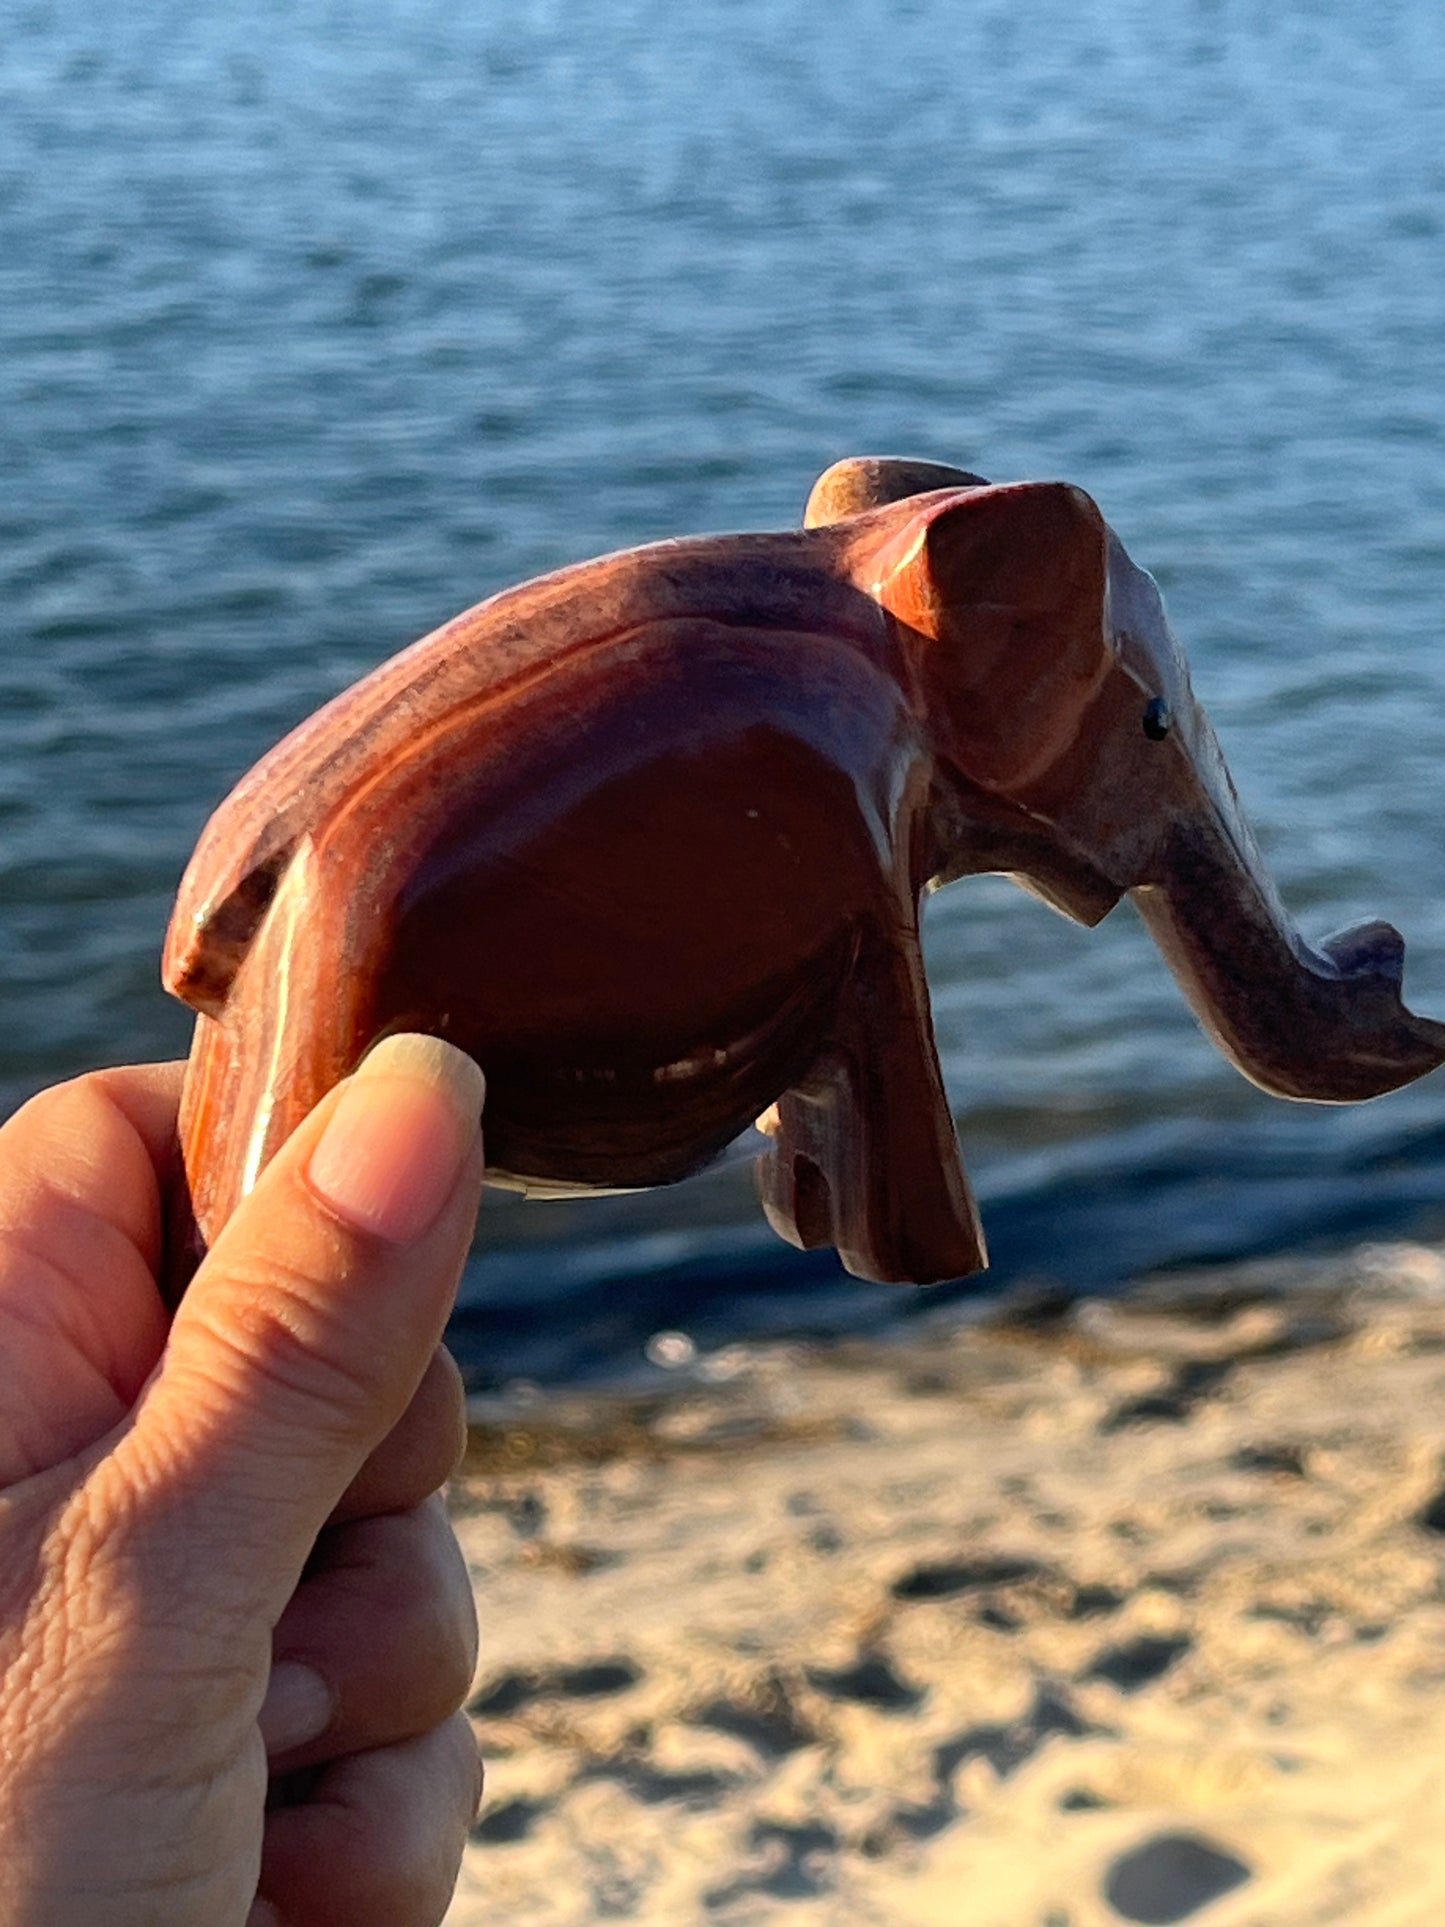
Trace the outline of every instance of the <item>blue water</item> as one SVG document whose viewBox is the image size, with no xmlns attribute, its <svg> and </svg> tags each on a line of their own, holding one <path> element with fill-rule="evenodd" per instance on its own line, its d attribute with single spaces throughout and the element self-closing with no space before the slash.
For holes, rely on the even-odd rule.
<svg viewBox="0 0 1445 1927">
<path fill-rule="evenodd" d="M 208 809 L 284 728 L 395 648 L 490 590 L 565 561 L 674 532 L 792 522 L 815 472 L 842 453 L 896 449 L 959 461 L 995 476 L 1061 475 L 1089 487 L 1163 590 L 1283 891 L 1309 934 L 1385 913 L 1411 937 L 1410 996 L 1445 1014 L 1445 893 L 1440 886 L 1445 653 L 1445 14 L 1433 0 L 1045 0 L 662 3 L 657 0 L 375 0 L 367 7 L 243 0 L 215 9 L 133 0 L 124 10 L 0 0 L 0 1103 L 89 1064 L 183 1050 L 188 1020 L 156 988 L 156 956 L 173 887 Z M 1001 1276 L 1103 1288 L 1141 1266 L 1385 1234 L 1445 1232 L 1445 1076 L 1356 1112 L 1280 1106 L 1214 1057 L 1128 909 L 1088 934 L 987 879 L 935 899 L 927 937 L 945 1065 Z M 742 1155 L 673 1194 L 557 1206 L 490 1203 L 457 1337 L 478 1380 L 625 1372 L 657 1325 L 684 1325 L 708 1345 L 757 1331 L 873 1326 L 925 1303 L 785 1252 L 759 1224 Z"/>
</svg>

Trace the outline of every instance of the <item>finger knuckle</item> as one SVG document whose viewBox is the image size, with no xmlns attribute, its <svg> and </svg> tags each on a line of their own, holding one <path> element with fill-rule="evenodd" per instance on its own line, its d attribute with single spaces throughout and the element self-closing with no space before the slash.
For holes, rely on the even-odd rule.
<svg viewBox="0 0 1445 1927">
<path fill-rule="evenodd" d="M 331 1411 L 344 1423 L 371 1415 L 376 1404 L 379 1362 L 369 1350 L 352 1344 L 331 1301 L 344 1299 L 344 1274 L 336 1281 L 322 1279 L 276 1252 L 256 1258 L 238 1257 L 227 1270 L 224 1294 L 218 1294 L 213 1308 L 199 1312 L 207 1327 L 208 1352 L 217 1360 L 229 1355 L 234 1365 L 286 1403 L 300 1401 L 308 1412 Z"/>
<path fill-rule="evenodd" d="M 475 1612 L 468 1598 L 463 1607 L 453 1588 L 426 1587 L 414 1591 L 399 1625 L 400 1645 L 418 1663 L 418 1699 L 415 1716 L 419 1723 L 431 1724 L 454 1713 L 468 1697 L 475 1670 Z"/>
<path fill-rule="evenodd" d="M 449 1712 L 461 1705 L 469 1693 L 476 1666 L 479 1635 L 475 1599 L 465 1561 L 444 1513 L 439 1509 L 431 1515 L 437 1522 L 427 1532 L 428 1555 L 425 1566 L 418 1569 L 425 1582 L 418 1615 L 435 1660 L 433 1687 L 439 1710 Z"/>
</svg>

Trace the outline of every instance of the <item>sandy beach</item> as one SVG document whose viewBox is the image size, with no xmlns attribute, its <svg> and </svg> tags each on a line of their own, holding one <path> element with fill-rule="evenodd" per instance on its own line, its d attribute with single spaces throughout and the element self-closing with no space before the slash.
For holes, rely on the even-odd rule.
<svg viewBox="0 0 1445 1927">
<path fill-rule="evenodd" d="M 1204 1927 L 1438 1927 L 1445 1909 L 1445 1258 L 1431 1248 L 1378 1246 L 1326 1264 L 1285 1262 L 1143 1285 L 1120 1301 L 1006 1307 L 986 1323 L 939 1324 L 894 1347 L 736 1350 L 680 1368 L 654 1396 L 479 1405 L 454 1511 L 477 1588 L 485 1642 L 472 1711 L 489 1763 L 488 1792 L 448 1927 L 578 1927 L 596 1921 L 1077 1927 L 1189 1921 Z"/>
</svg>

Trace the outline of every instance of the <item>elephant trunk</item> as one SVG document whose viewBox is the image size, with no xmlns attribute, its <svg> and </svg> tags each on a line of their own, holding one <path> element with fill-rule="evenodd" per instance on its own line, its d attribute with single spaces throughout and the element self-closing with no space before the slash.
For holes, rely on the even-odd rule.
<svg viewBox="0 0 1445 1927">
<path fill-rule="evenodd" d="M 1297 933 L 1267 880 L 1261 860 L 1242 824 L 1211 814 L 1175 824 L 1159 880 L 1134 891 L 1139 910 L 1207 1033 L 1251 1081 L 1281 1097 L 1322 1102 L 1353 1102 L 1390 1092 L 1445 1062 L 1445 1024 L 1414 1016 L 1400 1001 L 1404 941 L 1387 922 L 1355 926 L 1312 950 Z"/>
</svg>

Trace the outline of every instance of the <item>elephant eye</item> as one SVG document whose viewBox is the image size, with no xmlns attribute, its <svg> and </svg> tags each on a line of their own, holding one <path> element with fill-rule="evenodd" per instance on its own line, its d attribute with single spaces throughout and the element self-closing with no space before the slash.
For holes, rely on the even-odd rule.
<svg viewBox="0 0 1445 1927">
<path fill-rule="evenodd" d="M 1150 700 L 1146 706 L 1143 717 L 1143 728 L 1145 736 L 1153 741 L 1162 741 L 1169 735 L 1173 719 L 1169 703 L 1161 696 Z"/>
</svg>

